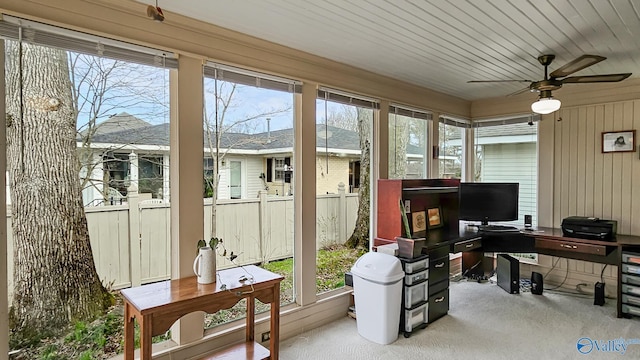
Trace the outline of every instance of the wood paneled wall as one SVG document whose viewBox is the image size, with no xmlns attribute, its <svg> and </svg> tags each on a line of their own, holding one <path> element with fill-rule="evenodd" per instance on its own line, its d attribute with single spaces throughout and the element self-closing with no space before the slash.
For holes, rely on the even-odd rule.
<svg viewBox="0 0 640 360">
<path fill-rule="evenodd" d="M 640 128 L 640 100 L 625 101 L 563 108 L 555 115 L 553 147 L 553 227 L 559 227 L 563 218 L 574 215 L 591 216 L 618 221 L 618 233 L 640 235 L 640 221 L 632 221 L 640 217 L 640 152 L 602 153 L 602 132 L 632 130 Z M 636 149 L 638 149 L 638 142 L 636 138 Z"/>
</svg>

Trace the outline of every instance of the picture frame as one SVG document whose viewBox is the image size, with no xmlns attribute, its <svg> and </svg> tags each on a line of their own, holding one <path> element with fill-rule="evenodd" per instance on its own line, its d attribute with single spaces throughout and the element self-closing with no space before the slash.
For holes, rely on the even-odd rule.
<svg viewBox="0 0 640 360">
<path fill-rule="evenodd" d="M 427 216 L 427 225 L 429 229 L 432 229 L 441 227 L 444 225 L 442 217 L 442 213 L 440 207 L 433 207 L 435 208 L 430 208 L 426 210 Z"/>
<path fill-rule="evenodd" d="M 411 214 L 412 218 L 412 224 L 413 234 L 417 236 L 423 232 L 426 232 L 427 228 L 427 223 L 426 212 L 424 211 L 419 211 Z"/>
<path fill-rule="evenodd" d="M 623 131 L 618 131 L 602 132 L 602 153 L 627 152 L 636 152 L 635 139 L 636 130 L 625 130 Z"/>
</svg>

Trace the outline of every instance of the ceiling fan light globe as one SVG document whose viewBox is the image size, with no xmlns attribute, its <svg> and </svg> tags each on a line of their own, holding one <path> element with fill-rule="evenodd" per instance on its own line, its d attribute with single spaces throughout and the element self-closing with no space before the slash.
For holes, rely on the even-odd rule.
<svg viewBox="0 0 640 360">
<path fill-rule="evenodd" d="M 541 114 L 549 114 L 556 111 L 560 108 L 561 104 L 562 103 L 558 100 L 551 97 L 546 98 L 541 98 L 537 101 L 531 104 L 531 109 L 534 113 Z"/>
</svg>

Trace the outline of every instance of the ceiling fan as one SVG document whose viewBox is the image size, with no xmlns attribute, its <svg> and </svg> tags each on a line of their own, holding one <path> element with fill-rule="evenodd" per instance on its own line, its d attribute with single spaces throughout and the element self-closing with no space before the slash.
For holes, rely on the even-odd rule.
<svg viewBox="0 0 640 360">
<path fill-rule="evenodd" d="M 518 94 L 527 90 L 539 92 L 539 99 L 531 105 L 532 112 L 543 114 L 548 114 L 559 109 L 561 104 L 559 100 L 553 98 L 551 91 L 561 88 L 563 84 L 576 83 L 619 82 L 629 77 L 632 73 L 609 74 L 581 76 L 568 76 L 578 71 L 602 61 L 606 59 L 606 57 L 595 55 L 583 55 L 548 74 L 548 67 L 555 58 L 555 55 L 548 54 L 539 56 L 538 60 L 544 67 L 544 79 L 539 81 L 527 80 L 476 80 L 468 81 L 468 83 L 505 82 L 530 82 L 528 87 L 511 94 L 509 96 Z"/>
</svg>

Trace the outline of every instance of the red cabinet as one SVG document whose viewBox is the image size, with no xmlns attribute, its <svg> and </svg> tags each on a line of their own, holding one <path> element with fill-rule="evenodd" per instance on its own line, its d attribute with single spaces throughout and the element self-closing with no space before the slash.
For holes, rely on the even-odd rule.
<svg viewBox="0 0 640 360">
<path fill-rule="evenodd" d="M 405 210 L 410 230 L 414 238 L 421 237 L 426 237 L 429 242 L 441 240 L 445 241 L 458 236 L 459 231 L 458 208 L 458 197 L 459 179 L 411 179 L 407 180 L 391 179 L 382 179 L 378 181 L 377 218 L 377 235 L 374 241 L 374 246 L 395 242 L 397 236 L 407 237 L 401 211 L 401 200 Z M 425 223 L 420 223 L 422 216 Z"/>
</svg>

